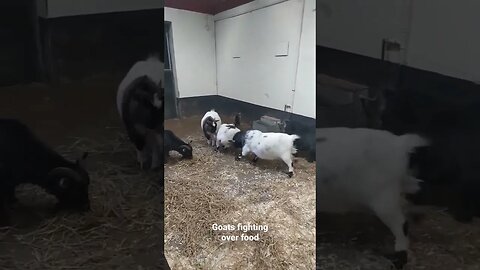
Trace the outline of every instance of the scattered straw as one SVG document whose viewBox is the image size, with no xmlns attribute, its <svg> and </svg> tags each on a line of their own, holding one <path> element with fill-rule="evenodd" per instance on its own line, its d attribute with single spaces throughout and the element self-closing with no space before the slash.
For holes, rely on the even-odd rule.
<svg viewBox="0 0 480 270">
<path fill-rule="evenodd" d="M 380 270 L 391 269 L 391 263 L 380 254 L 393 251 L 393 237 L 388 229 L 378 220 L 369 215 L 344 215 L 320 216 L 318 222 L 319 232 L 317 239 L 317 269 L 328 270 L 348 270 L 352 269 L 367 270 Z M 412 223 L 410 227 L 410 244 L 409 261 L 404 270 L 411 270 L 423 269 L 428 270 L 447 270 L 456 269 L 475 270 L 480 269 L 480 221 L 476 220 L 473 224 L 460 224 L 437 209 L 433 208 L 428 210 L 425 219 L 419 224 Z"/>
<path fill-rule="evenodd" d="M 62 213 L 53 215 L 43 208 L 43 214 L 35 214 L 31 212 L 19 216 L 20 209 L 14 209 L 13 213 L 20 224 L 13 228 L 0 230 L 0 269 L 157 269 L 160 264 L 162 235 L 163 235 L 161 215 L 161 190 L 158 184 L 158 176 L 154 173 L 144 173 L 140 171 L 134 159 L 132 148 L 123 134 L 119 134 L 114 138 L 105 142 L 97 142 L 83 138 L 72 138 L 72 144 L 59 147 L 58 150 L 67 157 L 75 159 L 80 151 L 87 151 L 91 153 L 88 165 L 91 179 L 90 192 L 92 211 L 83 215 Z M 39 201 L 45 201 L 49 196 L 38 188 L 27 186 L 17 191 L 21 204 L 17 208 L 35 208 Z"/>
<path fill-rule="evenodd" d="M 286 177 L 287 166 L 280 161 L 259 161 L 257 165 L 250 164 L 247 160 L 235 161 L 232 153 L 216 153 L 208 146 L 200 133 L 190 134 L 189 139 L 193 139 L 194 159 L 178 161 L 174 158 L 166 165 L 165 176 L 165 253 L 172 269 L 243 269 L 315 269 L 315 183 L 314 164 L 299 159 L 295 167 L 296 175 L 292 178 Z M 269 226 L 268 232 L 212 231 L 213 223 L 222 224 L 254 223 Z M 259 241 L 220 241 L 222 235 L 240 236 L 243 232 L 244 235 L 259 235 Z"/>
</svg>

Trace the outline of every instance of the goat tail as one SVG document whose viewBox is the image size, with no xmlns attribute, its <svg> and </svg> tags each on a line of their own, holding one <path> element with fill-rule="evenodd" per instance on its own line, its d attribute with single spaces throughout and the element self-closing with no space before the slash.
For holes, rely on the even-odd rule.
<svg viewBox="0 0 480 270">
<path fill-rule="evenodd" d="M 300 139 L 300 136 L 295 134 L 291 135 L 290 136 L 292 145 L 291 149 L 291 153 L 294 154 L 296 154 L 298 150 L 295 146 L 295 140 Z"/>
<path fill-rule="evenodd" d="M 430 145 L 430 143 L 428 140 L 421 136 L 416 134 L 407 134 L 399 136 L 402 148 L 406 150 L 409 153 L 413 152 L 415 148 Z"/>
<path fill-rule="evenodd" d="M 241 114 L 239 113 L 238 112 L 235 116 L 235 118 L 234 123 L 235 127 L 239 127 L 240 125 Z"/>
</svg>

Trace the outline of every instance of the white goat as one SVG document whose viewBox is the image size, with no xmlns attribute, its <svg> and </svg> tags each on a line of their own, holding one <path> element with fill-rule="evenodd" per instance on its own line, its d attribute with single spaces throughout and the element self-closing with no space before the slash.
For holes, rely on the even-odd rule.
<svg viewBox="0 0 480 270">
<path fill-rule="evenodd" d="M 405 202 L 403 195 L 407 193 L 416 193 L 419 189 L 418 180 L 410 176 L 408 170 L 409 154 L 417 147 L 428 145 L 427 141 L 417 135 L 411 134 L 398 136 L 386 131 L 361 128 L 325 128 L 317 130 L 316 141 L 317 182 L 316 186 L 317 198 L 317 212 L 340 212 L 368 210 L 373 211 L 395 236 L 395 256 L 389 256 L 397 267 L 403 267 L 407 260 L 408 238 L 408 226 L 402 206 Z"/>
<path fill-rule="evenodd" d="M 258 130 L 251 130 L 244 132 L 241 131 L 236 133 L 232 141 L 236 148 L 242 148 L 242 152 L 240 156 L 237 156 L 237 160 L 251 152 L 255 154 L 254 162 L 256 162 L 259 158 L 269 160 L 281 159 L 286 163 L 289 169 L 288 174 L 289 178 L 293 176 L 293 156 L 297 151 L 294 145 L 294 141 L 300 138 L 300 136 L 294 134 L 290 135 L 283 133 L 264 133 Z"/>
<path fill-rule="evenodd" d="M 201 120 L 201 124 L 200 126 L 207 140 L 207 143 L 212 146 L 216 146 L 216 135 L 218 131 L 219 127 L 222 123 L 221 119 L 217 112 L 213 109 L 209 110 L 211 111 L 206 112 L 202 119 Z"/>
</svg>

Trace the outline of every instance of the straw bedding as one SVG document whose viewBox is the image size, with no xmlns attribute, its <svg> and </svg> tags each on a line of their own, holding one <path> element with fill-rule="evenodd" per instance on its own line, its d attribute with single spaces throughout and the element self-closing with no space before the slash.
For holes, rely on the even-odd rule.
<svg viewBox="0 0 480 270">
<path fill-rule="evenodd" d="M 200 131 L 182 138 L 193 142 L 194 160 L 179 160 L 175 153 L 166 165 L 165 172 L 165 255 L 172 269 L 311 269 L 315 269 L 315 163 L 309 163 L 302 159 L 297 159 L 294 166 L 296 175 L 292 178 L 286 176 L 287 167 L 283 162 L 259 160 L 256 166 L 245 160 L 235 161 L 233 152 L 218 153 L 208 146 Z M 268 225 L 268 231 L 252 231 L 245 232 L 237 230 L 237 223 L 261 225 Z M 230 225 L 235 226 L 235 231 L 219 231 L 212 228 L 213 224 Z M 258 241 L 241 241 L 241 234 L 254 236 L 258 235 Z M 221 236 L 239 236 L 238 241 L 222 241 Z"/>
<path fill-rule="evenodd" d="M 158 183 L 158 174 L 141 172 L 136 164 L 132 147 L 123 134 L 119 133 L 116 137 L 105 142 L 96 142 L 81 138 L 72 138 L 73 143 L 58 148 L 59 152 L 73 159 L 79 151 L 90 151 L 88 168 L 91 180 L 90 193 L 92 211 L 83 215 L 63 213 L 53 215 L 49 210 L 56 199 L 36 187 L 26 186 L 16 189 L 20 202 L 13 210 L 15 226 L 0 229 L 0 269 L 155 269 L 159 269 L 161 262 L 161 244 L 163 232 L 161 216 L 161 189 Z"/>
</svg>

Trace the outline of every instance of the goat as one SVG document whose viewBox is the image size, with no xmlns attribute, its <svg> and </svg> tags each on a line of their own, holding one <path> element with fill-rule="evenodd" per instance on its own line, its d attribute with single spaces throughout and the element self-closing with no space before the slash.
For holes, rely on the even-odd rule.
<svg viewBox="0 0 480 270">
<path fill-rule="evenodd" d="M 480 116 L 480 105 L 477 101 L 470 104 L 462 104 L 456 105 L 450 102 L 441 102 L 428 95 L 406 89 L 401 91 L 387 95 L 385 108 L 382 117 L 382 128 L 397 134 L 403 134 L 409 132 L 418 133 L 432 141 L 430 146 L 420 149 L 412 157 L 410 166 L 417 171 L 418 177 L 425 181 L 420 184 L 421 191 L 408 197 L 411 202 L 418 205 L 435 205 L 448 207 L 451 215 L 458 221 L 464 223 L 471 222 L 475 216 L 480 217 L 480 159 L 477 155 L 480 151 L 480 144 L 477 140 L 480 136 L 480 125 L 476 119 Z"/>
<path fill-rule="evenodd" d="M 286 133 L 291 135 L 296 134 L 300 136 L 301 139 L 295 140 L 294 144 L 299 153 L 298 154 L 298 156 L 303 156 L 307 161 L 311 163 L 315 161 L 315 129 L 314 125 L 310 126 L 298 121 L 288 120 L 283 120 L 281 126 L 281 130 Z M 301 155 L 300 153 L 303 152 Z"/>
<path fill-rule="evenodd" d="M 212 146 L 216 146 L 216 135 L 218 131 L 219 127 L 222 123 L 221 119 L 217 112 L 213 109 L 209 110 L 211 111 L 206 112 L 202 119 L 201 120 L 201 125 L 200 125 L 208 144 Z"/>
<path fill-rule="evenodd" d="M 174 150 L 181 154 L 183 158 L 192 159 L 193 157 L 192 153 L 193 149 L 191 145 L 189 144 L 192 142 L 186 143 L 175 135 L 172 131 L 168 130 L 163 131 L 165 132 L 164 138 L 165 160 L 168 156 L 170 151 Z"/>
<path fill-rule="evenodd" d="M 216 138 L 216 149 L 218 150 L 223 147 L 224 148 L 229 148 L 230 146 L 230 141 L 232 141 L 235 134 L 239 132 L 240 132 L 240 113 L 238 113 L 235 117 L 234 124 L 221 124 L 218 130 Z"/>
<path fill-rule="evenodd" d="M 407 262 L 408 236 L 408 224 L 403 212 L 404 194 L 413 194 L 419 190 L 419 180 L 410 175 L 408 167 L 410 153 L 414 152 L 416 148 L 428 145 L 428 141 L 416 134 L 410 134 L 398 136 L 386 131 L 361 128 L 323 128 L 317 130 L 316 140 L 317 176 L 316 190 L 317 198 L 317 212 L 336 212 L 361 211 L 368 210 L 373 211 L 395 236 L 395 255 L 389 257 L 399 269 Z"/>
<path fill-rule="evenodd" d="M 258 130 L 249 130 L 247 131 L 238 131 L 230 142 L 237 148 L 241 148 L 242 150 L 241 154 L 237 155 L 236 159 L 240 160 L 242 156 L 246 156 L 248 153 L 253 152 L 255 156 L 253 161 L 256 162 L 258 158 L 270 160 L 282 159 L 288 167 L 288 176 L 293 177 L 293 156 L 297 151 L 294 145 L 294 141 L 300 138 L 298 135 L 290 135 L 283 133 L 264 133 Z"/>
<path fill-rule="evenodd" d="M 464 223 L 468 223 L 472 221 L 475 216 L 480 217 L 480 172 L 479 168 L 480 164 L 480 159 L 477 154 L 480 150 L 480 146 L 477 142 L 480 133 L 475 133 L 459 130 L 453 133 L 445 133 L 442 137 L 438 136 L 432 137 L 432 145 L 428 147 L 423 148 L 412 156 L 410 166 L 424 181 L 421 185 L 421 192 L 413 195 L 409 196 L 410 201 L 420 205 L 431 204 L 443 206 L 447 206 L 453 217 L 458 221 Z"/>
<path fill-rule="evenodd" d="M 120 84 L 117 93 L 117 109 L 124 124 L 129 138 L 136 147 L 137 155 L 137 159 L 142 169 L 149 167 L 153 169 L 163 166 L 163 120 L 164 116 L 163 103 L 164 94 L 163 83 L 163 64 L 157 57 L 150 57 L 144 61 L 140 61 L 134 64 Z M 149 166 L 145 164 L 151 159 Z"/>
<path fill-rule="evenodd" d="M 32 131 L 27 126 L 17 119 L 0 119 L 0 199 L 2 204 L 0 208 L 0 217 L 5 219 L 0 221 L 2 224 L 9 224 L 9 218 L 6 211 L 7 205 L 16 201 L 15 193 L 15 189 L 18 185 L 30 183 L 41 187 L 58 199 L 57 208 L 61 208 L 82 211 L 86 211 L 90 209 L 90 204 L 88 190 L 90 179 L 85 167 L 85 164 L 88 153 L 84 153 L 81 158 L 74 162 L 69 161 L 40 141 Z"/>
</svg>

